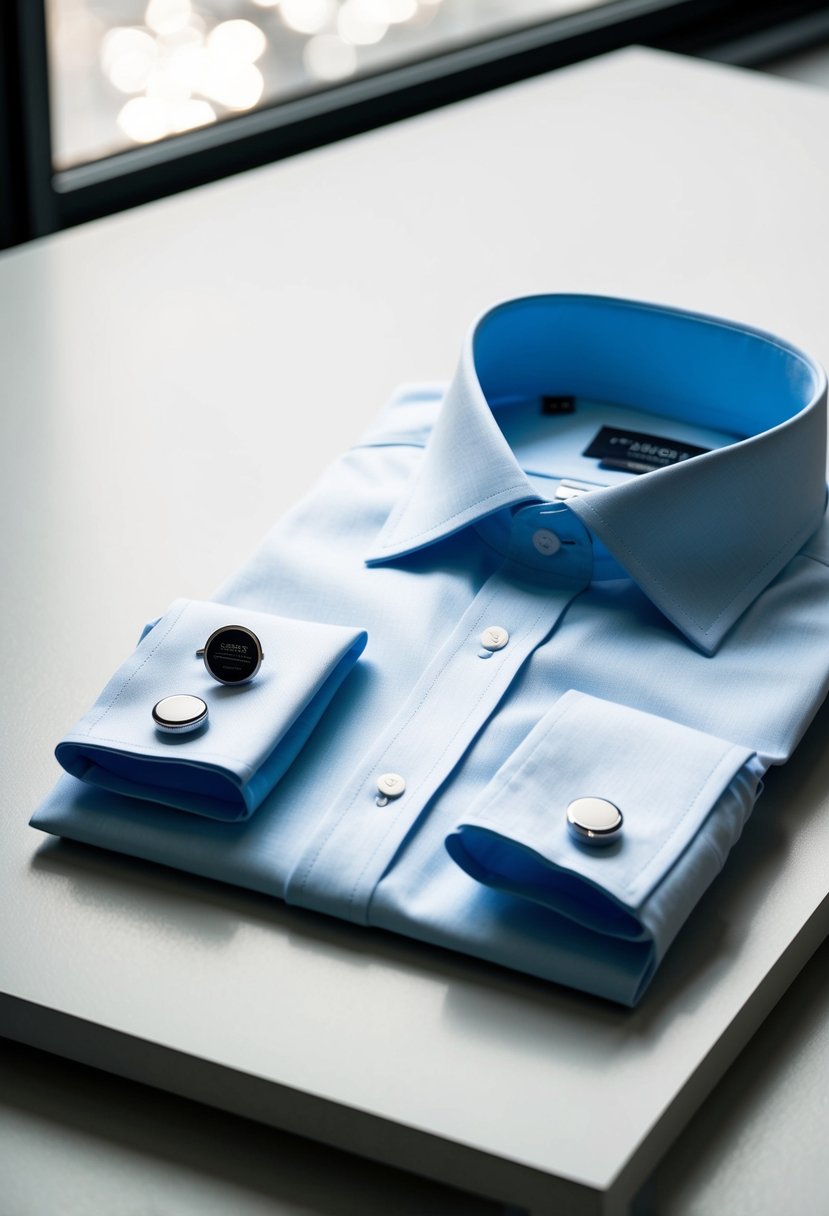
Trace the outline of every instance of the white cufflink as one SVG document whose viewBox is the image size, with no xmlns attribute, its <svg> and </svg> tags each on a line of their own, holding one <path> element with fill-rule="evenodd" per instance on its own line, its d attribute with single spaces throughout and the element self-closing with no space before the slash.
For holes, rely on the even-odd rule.
<svg viewBox="0 0 829 1216">
<path fill-rule="evenodd" d="M 258 638 L 249 628 L 238 625 L 227 625 L 215 630 L 208 639 L 204 647 L 196 651 L 197 657 L 202 657 L 208 674 L 217 681 L 226 685 L 235 685 L 247 683 L 255 677 L 265 656 Z"/>
<path fill-rule="evenodd" d="M 176 694 L 161 699 L 153 706 L 152 713 L 153 722 L 160 731 L 168 733 L 183 734 L 195 731 L 205 725 L 208 720 L 208 706 L 200 697 L 187 694 Z"/>
<path fill-rule="evenodd" d="M 567 808 L 568 829 L 573 837 L 582 843 L 595 847 L 611 844 L 621 836 L 623 821 L 622 812 L 608 800 L 596 797 L 582 797 L 572 801 Z"/>
</svg>

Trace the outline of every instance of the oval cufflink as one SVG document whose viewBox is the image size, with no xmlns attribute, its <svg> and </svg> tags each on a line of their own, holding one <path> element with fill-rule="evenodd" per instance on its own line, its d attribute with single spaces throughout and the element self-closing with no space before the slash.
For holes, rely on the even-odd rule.
<svg viewBox="0 0 829 1216">
<path fill-rule="evenodd" d="M 168 733 L 183 734 L 198 730 L 208 722 L 208 707 L 204 700 L 196 696 L 188 694 L 175 694 L 161 699 L 153 706 L 152 713 L 153 722 L 160 731 Z"/>
<path fill-rule="evenodd" d="M 611 801 L 597 797 L 582 797 L 572 801 L 567 807 L 567 823 L 570 834 L 581 843 L 596 847 L 612 844 L 622 836 L 623 814 Z"/>
<path fill-rule="evenodd" d="M 196 656 L 202 658 L 208 674 L 217 681 L 226 685 L 237 685 L 249 682 L 256 676 L 264 657 L 259 639 L 253 631 L 241 625 L 229 625 L 218 628 L 210 635 L 204 647 L 196 651 Z"/>
</svg>

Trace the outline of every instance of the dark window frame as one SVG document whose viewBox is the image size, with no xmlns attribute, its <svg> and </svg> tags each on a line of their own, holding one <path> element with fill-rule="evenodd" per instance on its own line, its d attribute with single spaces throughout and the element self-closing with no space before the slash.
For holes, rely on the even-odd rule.
<svg viewBox="0 0 829 1216">
<path fill-rule="evenodd" d="M 634 43 L 752 67 L 829 39 L 829 5 L 815 0 L 796 0 L 750 3 L 745 0 L 623 0 L 551 20 L 287 100 L 190 132 L 56 173 L 52 167 L 45 0 L 5 0 L 0 6 L 0 248 L 11 245 L 199 185 L 584 59 Z"/>
</svg>

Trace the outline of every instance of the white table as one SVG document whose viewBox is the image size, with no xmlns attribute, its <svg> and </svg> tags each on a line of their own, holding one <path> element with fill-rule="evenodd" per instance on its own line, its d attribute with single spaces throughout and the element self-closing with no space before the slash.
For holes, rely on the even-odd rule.
<svg viewBox="0 0 829 1216">
<path fill-rule="evenodd" d="M 26 827 L 28 815 L 58 773 L 50 750 L 134 642 L 138 628 L 178 595 L 206 596 L 329 461 L 360 433 L 397 381 L 449 377 L 468 321 L 493 300 L 526 291 L 573 290 L 636 296 L 736 317 L 783 333 L 829 362 L 825 196 L 829 98 L 777 81 L 650 52 L 626 51 L 34 244 L 0 258 L 6 442 L 2 449 L 5 670 L 2 729 L 4 794 L 0 864 L 0 1033 L 535 1212 L 618 1212 L 829 929 L 825 857 L 829 848 L 829 710 L 823 710 L 789 767 L 774 775 L 738 850 L 679 938 L 643 1004 L 633 1013 L 461 957 L 284 907 L 271 900 L 102 852 L 48 840 Z"/>
</svg>

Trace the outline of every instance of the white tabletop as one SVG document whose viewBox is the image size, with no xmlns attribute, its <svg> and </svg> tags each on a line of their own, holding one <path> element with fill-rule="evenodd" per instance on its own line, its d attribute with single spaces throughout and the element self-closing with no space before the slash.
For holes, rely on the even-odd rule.
<svg viewBox="0 0 829 1216">
<path fill-rule="evenodd" d="M 829 810 L 825 710 L 786 769 L 773 774 L 743 841 L 679 938 L 643 1004 L 634 1013 L 446 952 L 297 911 L 258 896 L 36 834 L 25 821 L 58 772 L 51 749 L 132 645 L 142 624 L 179 595 L 206 597 L 332 458 L 360 433 L 397 382 L 448 378 L 469 320 L 494 300 L 524 292 L 566 290 L 622 294 L 730 316 L 783 333 L 827 362 L 825 192 L 829 99 L 794 85 L 650 52 L 628 50 L 31 245 L 0 258 L 0 342 L 7 441 L 2 447 L 5 686 L 2 724 L 4 798 L 0 860 L 0 1032 L 538 1212 L 566 1197 L 571 1211 L 611 1211 L 623 1204 L 825 933 Z"/>
</svg>

